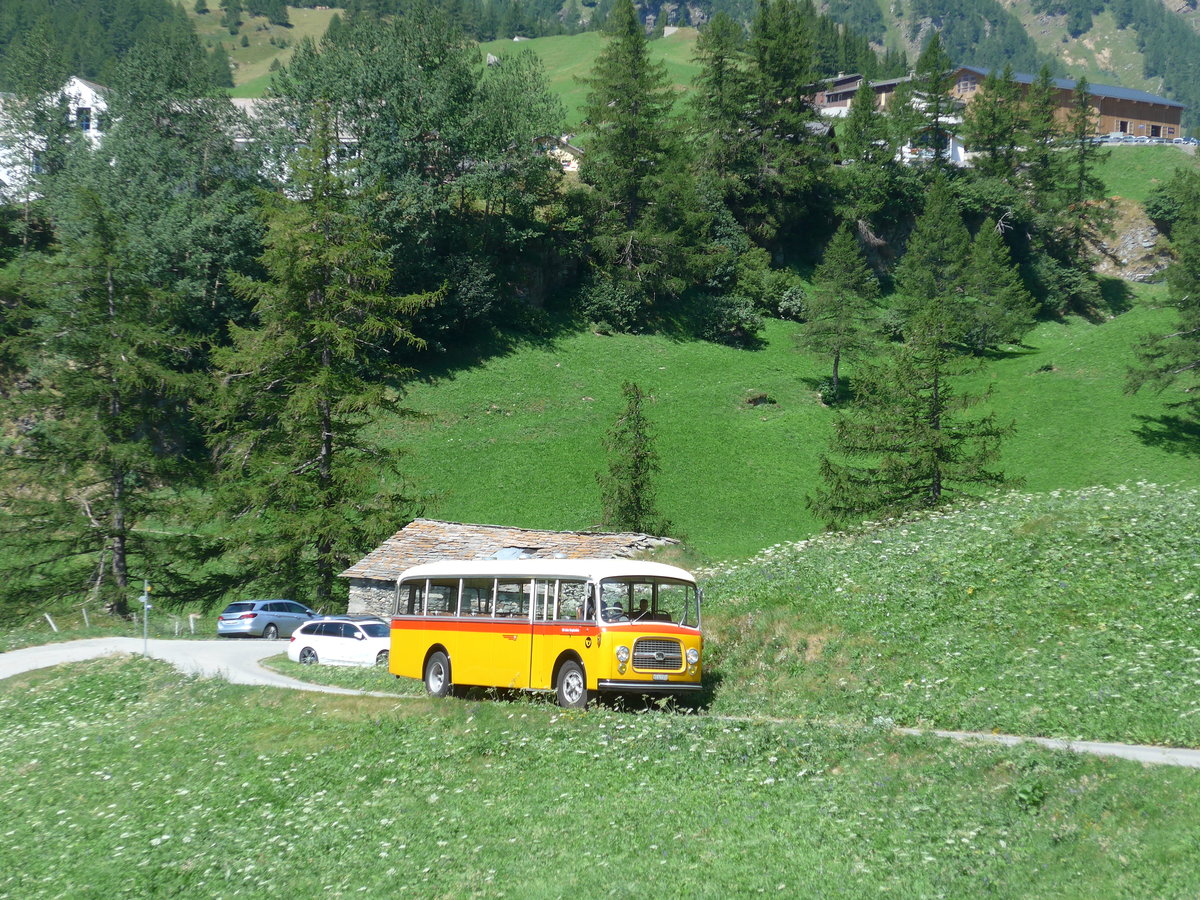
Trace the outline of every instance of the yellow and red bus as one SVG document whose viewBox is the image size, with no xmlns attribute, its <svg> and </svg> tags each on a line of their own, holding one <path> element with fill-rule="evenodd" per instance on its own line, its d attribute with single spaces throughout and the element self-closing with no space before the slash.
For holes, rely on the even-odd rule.
<svg viewBox="0 0 1200 900">
<path fill-rule="evenodd" d="M 429 694 L 440 698 L 456 687 L 473 686 L 554 691 L 561 707 L 581 708 L 598 692 L 680 695 L 701 690 L 703 640 L 700 629 L 701 593 L 693 576 L 683 569 L 660 563 L 620 559 L 526 559 L 434 562 L 410 568 L 397 578 L 388 667 L 394 675 L 423 679 Z"/>
</svg>

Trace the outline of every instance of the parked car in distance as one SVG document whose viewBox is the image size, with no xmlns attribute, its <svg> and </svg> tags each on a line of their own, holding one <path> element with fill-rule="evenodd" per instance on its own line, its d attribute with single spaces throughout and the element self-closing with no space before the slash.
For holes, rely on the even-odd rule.
<svg viewBox="0 0 1200 900">
<path fill-rule="evenodd" d="M 217 635 L 226 637 L 243 636 L 262 637 L 269 640 L 289 636 L 307 620 L 315 617 L 319 614 L 301 604 L 289 600 L 276 599 L 272 600 L 242 601 L 230 603 L 217 618 Z"/>
<path fill-rule="evenodd" d="M 329 617 L 304 623 L 292 636 L 288 649 L 288 659 L 304 664 L 318 664 L 370 666 L 375 665 L 387 666 L 390 646 L 390 625 L 378 617 L 347 617 Z"/>
</svg>

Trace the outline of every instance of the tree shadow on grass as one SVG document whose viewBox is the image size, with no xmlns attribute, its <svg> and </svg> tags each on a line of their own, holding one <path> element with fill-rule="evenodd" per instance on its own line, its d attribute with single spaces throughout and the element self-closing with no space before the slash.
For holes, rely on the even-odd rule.
<svg viewBox="0 0 1200 900">
<path fill-rule="evenodd" d="M 1118 315 L 1127 311 L 1132 308 L 1134 300 L 1134 293 L 1128 282 L 1120 278 L 1102 276 L 1098 279 L 1100 293 L 1107 311 L 1114 315 Z"/>
<path fill-rule="evenodd" d="M 1135 416 L 1141 424 L 1133 433 L 1143 444 L 1171 453 L 1188 457 L 1200 457 L 1200 421 L 1170 414 L 1159 416 Z"/>
</svg>

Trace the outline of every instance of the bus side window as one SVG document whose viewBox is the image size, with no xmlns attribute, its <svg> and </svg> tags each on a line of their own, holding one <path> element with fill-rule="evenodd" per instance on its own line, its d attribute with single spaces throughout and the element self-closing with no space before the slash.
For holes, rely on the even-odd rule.
<svg viewBox="0 0 1200 900">
<path fill-rule="evenodd" d="M 422 598 L 424 583 L 423 582 L 401 584 L 398 588 L 395 615 L 420 615 L 423 607 Z"/>
<path fill-rule="evenodd" d="M 465 616 L 492 616 L 495 580 L 484 578 L 463 579 L 462 590 L 462 597 L 460 615 Z"/>
<path fill-rule="evenodd" d="M 584 602 L 587 595 L 587 586 L 585 582 L 577 581 L 560 581 L 558 587 L 558 619 L 577 620 L 587 617 L 584 614 Z"/>
<path fill-rule="evenodd" d="M 497 586 L 495 616 L 502 617 L 510 617 L 527 618 L 529 614 L 530 582 L 498 581 Z"/>
<path fill-rule="evenodd" d="M 426 615 L 453 616 L 457 614 L 459 583 L 457 579 L 442 581 L 430 581 L 428 590 L 426 610 Z"/>
<path fill-rule="evenodd" d="M 555 616 L 555 581 L 535 580 L 534 585 L 534 618 L 539 621 L 553 620 Z"/>
</svg>

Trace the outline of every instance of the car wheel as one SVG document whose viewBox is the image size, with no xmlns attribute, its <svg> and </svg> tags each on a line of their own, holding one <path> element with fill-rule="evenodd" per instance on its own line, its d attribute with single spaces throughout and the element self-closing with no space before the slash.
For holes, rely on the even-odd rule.
<svg viewBox="0 0 1200 900">
<path fill-rule="evenodd" d="M 444 653 L 438 651 L 430 655 L 425 667 L 424 679 L 427 690 L 430 696 L 437 698 L 445 697 L 451 691 L 450 666 L 448 659 Z"/>
<path fill-rule="evenodd" d="M 377 654 L 376 661 L 376 665 L 380 666 L 387 667 L 389 662 L 389 650 L 382 650 Z"/>
<path fill-rule="evenodd" d="M 279 634 L 277 626 L 273 624 L 268 624 L 264 629 L 263 634 L 263 638 L 267 640 L 276 640 Z"/>
<path fill-rule="evenodd" d="M 314 649 L 310 647 L 301 648 L 299 655 L 299 663 L 306 665 L 316 664 L 319 662 L 318 655 Z"/>
<path fill-rule="evenodd" d="M 555 688 L 558 705 L 564 708 L 581 709 L 587 707 L 588 695 L 584 671 L 580 664 L 572 660 L 568 660 L 562 664 L 556 679 Z"/>
</svg>

